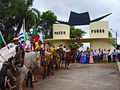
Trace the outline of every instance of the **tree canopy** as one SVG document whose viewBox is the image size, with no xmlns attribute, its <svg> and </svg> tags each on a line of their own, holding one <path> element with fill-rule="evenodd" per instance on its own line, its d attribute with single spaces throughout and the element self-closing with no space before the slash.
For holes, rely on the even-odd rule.
<svg viewBox="0 0 120 90">
<path fill-rule="evenodd" d="M 25 25 L 26 31 L 30 31 L 28 30 L 33 26 L 38 24 L 38 18 L 40 17 L 40 13 L 37 9 L 31 8 L 32 4 L 33 4 L 33 0 L 1 0 L 0 3 L 0 29 L 2 32 L 4 37 L 7 42 L 11 42 L 9 41 L 13 39 L 12 38 L 16 36 L 16 34 L 20 31 L 23 21 L 24 18 L 26 20 L 26 24 Z M 18 29 L 15 29 L 16 28 Z"/>
<path fill-rule="evenodd" d="M 39 31 L 40 29 L 45 35 L 45 39 L 48 38 L 52 38 L 53 36 L 53 25 L 56 21 L 57 20 L 57 16 L 55 15 L 54 14 L 52 11 L 48 10 L 48 11 L 42 13 L 42 15 L 40 17 L 40 22 L 39 23 L 40 27 Z"/>
<path fill-rule="evenodd" d="M 71 26 L 70 29 L 70 38 L 72 38 L 79 39 L 83 37 L 86 32 L 81 29 L 76 28 Z M 70 46 L 71 50 L 73 47 L 80 48 L 78 47 L 83 47 L 83 44 L 81 43 L 71 43 Z"/>
<path fill-rule="evenodd" d="M 30 29 L 34 26 L 37 28 L 38 32 L 41 31 L 45 34 L 45 38 L 52 38 L 52 27 L 55 22 L 57 18 L 52 11 L 47 11 L 42 13 L 42 14 L 41 16 L 40 11 L 34 8 L 32 8 L 33 2 L 33 0 L 0 0 L 0 29 L 3 34 L 3 36 L 7 42 L 11 42 L 12 38 L 15 37 L 16 37 L 20 30 L 23 22 L 23 19 L 25 19 L 25 30 L 29 33 L 30 33 Z"/>
</svg>

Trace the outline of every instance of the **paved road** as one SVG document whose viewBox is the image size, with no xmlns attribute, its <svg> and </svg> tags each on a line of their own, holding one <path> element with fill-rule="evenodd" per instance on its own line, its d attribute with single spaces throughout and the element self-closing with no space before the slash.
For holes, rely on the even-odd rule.
<svg viewBox="0 0 120 90">
<path fill-rule="evenodd" d="M 120 90 L 120 80 L 118 78 L 118 74 L 117 69 L 115 64 L 75 64 L 71 65 L 71 66 L 69 70 L 61 70 L 56 72 L 54 76 L 49 76 L 51 77 L 44 80 L 39 81 L 38 83 L 34 83 L 34 90 Z M 30 90 L 29 87 L 28 89 L 24 89 L 26 90 Z"/>
</svg>

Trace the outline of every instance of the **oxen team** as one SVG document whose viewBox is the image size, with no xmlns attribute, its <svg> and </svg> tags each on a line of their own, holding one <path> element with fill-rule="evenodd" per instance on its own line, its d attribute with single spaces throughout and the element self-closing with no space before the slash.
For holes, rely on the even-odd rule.
<svg viewBox="0 0 120 90">
<path fill-rule="evenodd" d="M 19 47 L 15 45 L 11 46 L 7 46 L 1 49 L 0 52 L 0 89 L 5 90 L 7 87 L 7 89 L 16 90 L 22 90 L 23 86 L 22 85 L 26 78 L 26 85 L 29 86 L 28 84 L 30 80 L 30 85 L 32 89 L 33 87 L 32 80 L 38 81 L 38 77 L 40 73 L 42 75 L 42 79 L 45 79 L 47 76 L 54 75 L 55 70 L 60 70 L 58 69 L 63 68 L 68 69 L 69 67 L 69 63 L 74 61 L 76 57 L 76 50 L 73 50 L 68 52 L 64 52 L 62 48 L 60 48 L 51 52 L 50 52 L 39 50 L 35 52 L 34 51 L 28 52 L 23 52 L 22 48 Z"/>
</svg>

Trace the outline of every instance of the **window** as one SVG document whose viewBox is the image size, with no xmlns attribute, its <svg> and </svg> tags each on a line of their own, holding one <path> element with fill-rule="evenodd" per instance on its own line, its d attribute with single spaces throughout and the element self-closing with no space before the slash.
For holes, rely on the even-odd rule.
<svg viewBox="0 0 120 90">
<path fill-rule="evenodd" d="M 93 33 L 93 30 L 91 30 L 91 33 Z"/>
<path fill-rule="evenodd" d="M 100 34 L 102 32 L 101 28 L 100 30 Z"/>
<path fill-rule="evenodd" d="M 56 34 L 56 32 L 53 33 Z"/>
<path fill-rule="evenodd" d="M 60 30 L 59 33 L 60 35 Z"/>
<path fill-rule="evenodd" d="M 58 32 L 55 33 L 58 35 Z"/>
<path fill-rule="evenodd" d="M 99 30 L 97 30 L 97 33 L 99 33 Z"/>
<path fill-rule="evenodd" d="M 63 34 L 62 30 L 61 33 L 62 34 Z"/>
<path fill-rule="evenodd" d="M 94 33 L 96 33 L 96 30 L 94 30 Z"/>
<path fill-rule="evenodd" d="M 65 30 L 64 33 L 65 35 Z"/>
<path fill-rule="evenodd" d="M 102 32 L 104 33 L 105 32 L 103 28 Z"/>
</svg>

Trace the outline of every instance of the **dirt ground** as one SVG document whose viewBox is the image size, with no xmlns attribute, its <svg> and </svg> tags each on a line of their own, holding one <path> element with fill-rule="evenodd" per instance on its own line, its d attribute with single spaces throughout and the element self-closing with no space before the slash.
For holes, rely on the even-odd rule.
<svg viewBox="0 0 120 90">
<path fill-rule="evenodd" d="M 26 90 L 120 90 L 120 81 L 118 77 L 119 76 L 118 73 L 117 69 L 116 64 L 72 64 L 70 67 L 70 69 L 66 70 L 63 69 L 63 70 L 56 71 L 54 76 L 47 77 L 47 78 L 36 83 L 34 83 L 34 87 L 33 89 L 27 88 L 23 89 Z"/>
</svg>

